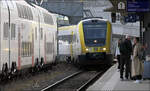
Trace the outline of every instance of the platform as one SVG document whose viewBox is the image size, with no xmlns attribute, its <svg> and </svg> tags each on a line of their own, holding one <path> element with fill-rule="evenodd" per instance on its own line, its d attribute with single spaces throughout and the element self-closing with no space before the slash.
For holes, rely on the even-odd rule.
<svg viewBox="0 0 150 91">
<path fill-rule="evenodd" d="M 126 80 L 122 81 L 120 79 L 120 72 L 117 71 L 117 64 L 116 64 L 110 68 L 105 74 L 92 85 L 86 90 L 89 91 L 121 91 L 119 90 L 128 91 L 126 90 L 130 91 L 134 90 L 135 91 L 150 91 L 150 80 L 142 80 L 142 83 L 134 83 L 134 81 L 132 80 L 124 81 Z"/>
</svg>

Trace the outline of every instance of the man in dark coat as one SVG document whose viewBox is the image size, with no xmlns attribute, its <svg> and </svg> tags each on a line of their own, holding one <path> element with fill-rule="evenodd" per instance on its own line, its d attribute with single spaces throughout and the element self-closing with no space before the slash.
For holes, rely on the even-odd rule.
<svg viewBox="0 0 150 91">
<path fill-rule="evenodd" d="M 131 59 L 132 49 L 132 44 L 129 36 L 126 36 L 126 39 L 121 43 L 120 48 L 121 57 L 120 66 L 120 77 L 122 81 L 123 79 L 124 65 L 125 67 L 125 78 L 128 79 L 128 76 L 131 75 L 131 61 L 130 57 Z"/>
</svg>

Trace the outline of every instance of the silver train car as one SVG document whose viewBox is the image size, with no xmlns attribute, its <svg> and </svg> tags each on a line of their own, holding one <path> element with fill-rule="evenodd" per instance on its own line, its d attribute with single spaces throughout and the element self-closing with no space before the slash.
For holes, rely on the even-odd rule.
<svg viewBox="0 0 150 91">
<path fill-rule="evenodd" d="M 55 60 L 57 53 L 57 25 L 56 18 L 55 14 L 49 12 L 45 9 L 33 4 L 28 4 L 26 1 L 22 0 L 1 0 L 0 3 L 0 54 L 0 75 L 4 76 L 8 76 L 8 74 L 13 74 L 21 71 L 25 69 L 30 68 L 37 70 L 47 65 L 55 62 Z"/>
</svg>

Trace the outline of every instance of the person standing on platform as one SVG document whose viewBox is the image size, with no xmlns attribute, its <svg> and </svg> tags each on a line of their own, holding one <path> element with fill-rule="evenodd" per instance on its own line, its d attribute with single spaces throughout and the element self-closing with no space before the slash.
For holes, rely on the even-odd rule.
<svg viewBox="0 0 150 91">
<path fill-rule="evenodd" d="M 118 72 L 120 69 L 120 49 L 121 39 L 119 39 L 117 44 L 116 49 L 115 55 L 118 61 Z"/>
<path fill-rule="evenodd" d="M 135 45 L 133 53 L 132 70 L 131 68 L 132 73 L 132 77 L 134 77 L 136 81 L 133 83 L 140 83 L 142 78 L 143 70 L 143 62 L 141 56 L 142 58 L 142 53 L 141 55 L 142 51 L 142 47 L 140 43 L 139 42 L 139 38 L 138 37 L 134 39 Z"/>
<path fill-rule="evenodd" d="M 132 44 L 129 36 L 126 36 L 126 39 L 121 43 L 120 48 L 121 57 L 120 64 L 120 77 L 122 81 L 124 79 L 123 75 L 124 69 L 124 65 L 125 67 L 125 78 L 128 79 L 128 78 L 131 73 L 131 67 L 130 69 L 131 65 L 131 61 L 130 57 L 131 59 L 132 49 Z"/>
</svg>

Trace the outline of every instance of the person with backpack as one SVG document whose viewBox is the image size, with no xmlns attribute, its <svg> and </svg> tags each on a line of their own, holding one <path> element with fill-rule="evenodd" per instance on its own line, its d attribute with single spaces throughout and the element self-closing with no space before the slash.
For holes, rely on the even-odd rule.
<svg viewBox="0 0 150 91">
<path fill-rule="evenodd" d="M 132 49 L 132 44 L 129 36 L 126 36 L 126 39 L 123 41 L 122 42 L 120 45 L 120 52 L 121 56 L 120 54 L 121 59 L 120 62 L 120 76 L 121 80 L 124 80 L 123 71 L 124 73 L 124 65 L 125 67 L 125 78 L 128 79 L 130 74 L 131 74 L 131 67 L 130 69 L 131 65 L 131 61 L 130 57 L 131 59 Z"/>
<path fill-rule="evenodd" d="M 131 71 L 132 69 L 132 76 L 136 81 L 133 82 L 135 83 L 140 83 L 141 81 L 144 68 L 143 65 L 144 51 L 141 44 L 140 44 L 138 36 L 137 38 L 134 38 L 135 45 L 133 53 L 132 67 Z"/>
</svg>

